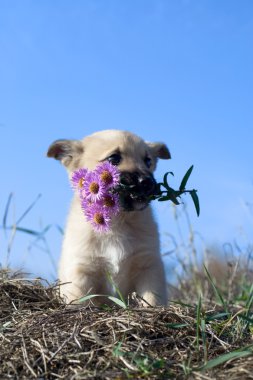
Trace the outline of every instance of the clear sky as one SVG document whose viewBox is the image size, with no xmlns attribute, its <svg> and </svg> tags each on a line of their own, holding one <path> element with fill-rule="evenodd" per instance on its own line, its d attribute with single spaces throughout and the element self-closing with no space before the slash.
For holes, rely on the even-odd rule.
<svg viewBox="0 0 253 380">
<path fill-rule="evenodd" d="M 10 191 L 16 194 L 9 212 L 8 225 L 18 219 L 39 194 L 43 194 L 35 206 L 21 222 L 20 226 L 36 230 L 52 225 L 47 237 L 53 259 L 57 262 L 62 238 L 55 225 L 64 226 L 71 196 L 66 174 L 58 162 L 46 158 L 45 154 L 51 142 L 59 138 L 79 138 L 101 129 L 127 129 L 151 141 L 164 141 L 171 150 L 172 160 L 160 162 L 156 175 L 159 180 L 165 171 L 173 171 L 175 175 L 170 184 L 177 186 L 187 169 L 194 163 L 194 169 L 188 187 L 198 189 L 202 214 L 197 218 L 192 204 L 186 196 L 193 229 L 201 234 L 206 244 L 222 244 L 229 241 L 252 242 L 253 224 L 253 210 L 249 204 L 253 204 L 253 167 L 252 162 L 253 126 L 253 0 L 140 0 L 136 1 L 98 0 L 0 0 L 0 155 L 1 163 L 0 220 L 3 216 Z M 33 273 L 52 278 L 55 274 L 47 254 L 36 247 L 28 249 L 33 239 L 29 235 L 17 234 L 10 252 L 10 264 L 16 268 L 22 266 Z M 166 242 L 166 233 L 178 234 L 170 205 L 156 204 L 155 213 L 160 226 L 163 246 Z M 2 263 L 6 258 L 8 236 L 0 229 L 0 253 Z"/>
</svg>

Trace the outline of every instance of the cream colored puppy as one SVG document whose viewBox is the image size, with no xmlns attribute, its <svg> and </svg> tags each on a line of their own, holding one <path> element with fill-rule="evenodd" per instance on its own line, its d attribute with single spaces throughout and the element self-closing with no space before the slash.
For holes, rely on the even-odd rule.
<svg viewBox="0 0 253 380">
<path fill-rule="evenodd" d="M 156 184 L 153 175 L 158 158 L 169 159 L 170 155 L 168 148 L 162 143 L 148 143 L 132 133 L 118 130 L 105 130 L 93 134 L 81 140 L 57 140 L 49 148 L 47 155 L 60 161 L 66 167 L 70 177 L 76 169 L 84 167 L 93 170 L 99 162 L 108 161 L 117 166 L 121 174 L 121 181 L 135 187 L 135 194 L 125 194 L 121 199 L 121 211 L 113 221 L 111 230 L 107 233 L 96 233 L 85 219 L 80 203 L 79 196 L 75 194 L 71 206 L 64 237 L 59 269 L 59 281 L 66 284 L 61 287 L 61 291 L 67 302 L 76 300 L 88 294 L 112 294 L 112 287 L 108 278 L 108 273 L 125 298 L 134 291 L 151 305 L 166 305 L 167 301 L 166 284 L 164 269 L 160 253 L 160 246 L 157 225 L 154 220 L 148 199 L 154 192 Z M 97 298 L 98 302 L 103 300 Z"/>
</svg>

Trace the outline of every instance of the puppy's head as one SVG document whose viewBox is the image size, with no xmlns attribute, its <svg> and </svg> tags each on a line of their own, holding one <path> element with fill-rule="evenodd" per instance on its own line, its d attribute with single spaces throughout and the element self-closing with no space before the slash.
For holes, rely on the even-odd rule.
<svg viewBox="0 0 253 380">
<path fill-rule="evenodd" d="M 156 190 L 156 182 L 153 175 L 158 158 L 167 159 L 171 157 L 168 149 L 166 145 L 162 143 L 152 143 L 146 142 L 139 137 L 129 132 L 117 130 L 107 130 L 95 133 L 81 140 L 57 140 L 49 147 L 47 155 L 61 161 L 68 171 L 70 175 L 74 170 L 84 167 L 93 170 L 99 162 L 108 161 L 117 166 L 121 173 L 121 182 L 122 188 L 127 190 L 120 193 L 121 206 L 125 211 L 138 210 L 142 210 L 148 205 L 150 197 Z"/>
</svg>

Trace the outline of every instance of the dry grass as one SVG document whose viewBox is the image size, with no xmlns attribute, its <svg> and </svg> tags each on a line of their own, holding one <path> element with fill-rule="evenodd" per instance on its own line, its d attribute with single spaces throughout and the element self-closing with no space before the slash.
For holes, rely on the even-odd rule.
<svg viewBox="0 0 253 380">
<path fill-rule="evenodd" d="M 225 312 L 224 307 L 216 302 L 202 303 L 200 298 L 197 304 L 188 305 L 172 304 L 166 308 L 149 308 L 145 309 L 135 306 L 125 309 L 115 307 L 104 309 L 77 307 L 69 307 L 63 304 L 58 296 L 58 286 L 51 286 L 40 281 L 29 281 L 2 270 L 0 284 L 0 363 L 0 379 L 7 379 L 135 379 L 185 379 L 253 379 L 252 347 L 247 347 L 252 343 L 251 334 L 250 313 L 247 314 L 248 322 L 239 317 L 245 314 L 245 306 L 232 306 Z M 212 359 L 224 361 L 219 365 Z M 232 351 L 231 357 L 222 356 Z M 238 348 L 238 353 L 232 354 Z"/>
</svg>

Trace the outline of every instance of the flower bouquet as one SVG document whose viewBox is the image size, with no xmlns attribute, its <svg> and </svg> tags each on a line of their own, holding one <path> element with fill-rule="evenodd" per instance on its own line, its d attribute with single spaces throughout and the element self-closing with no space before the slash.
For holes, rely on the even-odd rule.
<svg viewBox="0 0 253 380">
<path fill-rule="evenodd" d="M 111 227 L 112 218 L 120 212 L 120 198 L 121 194 L 131 192 L 133 196 L 133 189 L 125 183 L 120 181 L 120 172 L 116 166 L 107 161 L 97 165 L 93 171 L 83 168 L 77 170 L 73 172 L 71 179 L 72 186 L 79 195 L 82 209 L 86 218 L 91 224 L 94 230 L 98 232 L 108 232 Z M 186 193 L 190 194 L 194 203 L 198 217 L 200 212 L 199 202 L 197 194 L 197 190 L 186 190 L 186 185 L 194 166 L 191 166 L 184 176 L 178 190 L 172 189 L 167 182 L 168 175 L 174 175 L 171 171 L 164 174 L 163 182 L 158 183 L 153 194 L 149 196 L 149 201 L 155 200 L 164 201 L 170 200 L 176 205 L 180 204 L 179 200 L 182 194 Z"/>
</svg>

